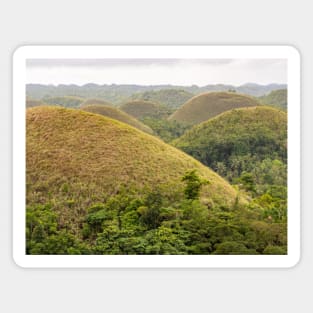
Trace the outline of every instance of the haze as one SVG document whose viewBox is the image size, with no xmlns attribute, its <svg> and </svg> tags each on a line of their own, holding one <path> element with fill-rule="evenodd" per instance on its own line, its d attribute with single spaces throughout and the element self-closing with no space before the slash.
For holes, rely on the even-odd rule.
<svg viewBox="0 0 313 313">
<path fill-rule="evenodd" d="M 27 83 L 54 84 L 52 85 L 65 84 L 70 84 L 83 85 L 88 83 L 105 84 L 126 84 L 149 85 L 157 85 L 164 84 L 188 86 L 193 85 L 204 86 L 210 84 L 229 84 L 237 86 L 251 82 L 260 84 L 281 83 L 287 83 L 287 60 L 281 59 L 30 59 L 26 61 L 27 76 Z"/>
</svg>

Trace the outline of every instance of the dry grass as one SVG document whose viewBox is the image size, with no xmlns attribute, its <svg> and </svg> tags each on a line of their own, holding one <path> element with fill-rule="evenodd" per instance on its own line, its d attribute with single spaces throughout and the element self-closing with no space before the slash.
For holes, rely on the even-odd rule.
<svg viewBox="0 0 313 313">
<path fill-rule="evenodd" d="M 141 100 L 133 100 L 135 101 L 130 101 L 124 104 L 120 107 L 120 109 L 132 116 L 138 119 L 141 119 L 147 117 L 156 117 L 161 118 L 166 116 L 169 115 L 168 111 L 170 110 L 159 104 L 153 102 Z"/>
<path fill-rule="evenodd" d="M 168 118 L 171 120 L 176 120 L 183 123 L 192 125 L 200 123 L 209 119 L 221 113 L 235 108 L 255 106 L 258 105 L 258 101 L 249 96 L 244 95 L 230 92 L 209 92 L 194 97 L 188 101 L 173 114 Z"/>
<path fill-rule="evenodd" d="M 154 137 L 127 125 L 106 117 L 78 110 L 47 106 L 27 109 L 27 205 L 33 205 L 50 202 L 61 215 L 61 224 L 76 221 L 83 215 L 87 207 L 95 203 L 100 202 L 117 193 L 124 188 L 139 192 L 146 188 L 151 190 L 162 186 L 173 191 L 182 187 L 181 178 L 187 170 L 196 169 L 201 176 L 211 182 L 203 192 L 203 196 L 214 203 L 220 202 L 226 204 L 234 203 L 237 193 L 227 182 L 208 168 L 184 153 Z"/>
<path fill-rule="evenodd" d="M 133 117 L 122 111 L 116 108 L 102 104 L 100 105 L 94 105 L 93 104 L 89 105 L 81 106 L 81 110 L 92 113 L 97 114 L 99 114 L 122 122 L 132 126 L 138 129 L 147 133 L 152 134 L 153 132 L 151 128 L 145 125 Z"/>
</svg>

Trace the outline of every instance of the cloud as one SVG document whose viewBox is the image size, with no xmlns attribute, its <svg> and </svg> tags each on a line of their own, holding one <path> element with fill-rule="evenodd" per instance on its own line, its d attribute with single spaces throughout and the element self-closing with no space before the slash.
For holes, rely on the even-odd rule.
<svg viewBox="0 0 313 313">
<path fill-rule="evenodd" d="M 164 84 L 181 85 L 191 85 L 195 84 L 200 86 L 219 83 L 237 85 L 252 82 L 263 84 L 276 83 L 287 83 L 287 61 L 282 59 L 176 59 L 171 59 L 31 59 L 27 60 L 27 83 L 60 84 L 73 84 L 82 85 L 87 83 L 108 84 L 129 84 L 152 85 Z"/>
</svg>

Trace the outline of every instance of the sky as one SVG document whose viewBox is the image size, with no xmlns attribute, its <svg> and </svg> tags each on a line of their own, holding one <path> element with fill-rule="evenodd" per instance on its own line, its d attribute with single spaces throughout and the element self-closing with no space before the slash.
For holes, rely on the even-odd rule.
<svg viewBox="0 0 313 313">
<path fill-rule="evenodd" d="M 52 85 L 65 84 L 72 84 L 81 85 L 89 83 L 104 84 L 124 84 L 155 85 L 166 84 L 188 86 L 193 85 L 204 86 L 210 84 L 229 84 L 237 86 L 247 83 L 269 84 L 272 83 L 287 83 L 287 60 L 283 59 L 28 59 L 26 63 L 26 71 L 27 83 L 54 84 Z"/>
</svg>

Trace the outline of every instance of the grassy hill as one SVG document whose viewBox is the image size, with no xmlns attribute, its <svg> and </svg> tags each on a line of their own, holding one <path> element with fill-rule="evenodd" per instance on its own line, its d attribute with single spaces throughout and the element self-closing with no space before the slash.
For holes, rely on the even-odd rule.
<svg viewBox="0 0 313 313">
<path fill-rule="evenodd" d="M 258 101 L 249 96 L 244 95 L 231 92 L 209 92 L 194 97 L 188 101 L 169 117 L 169 120 L 175 120 L 182 123 L 189 124 L 197 124 L 207 120 L 223 112 L 236 108 L 254 106 L 258 105 Z"/>
<path fill-rule="evenodd" d="M 102 115 L 122 122 L 132 126 L 138 129 L 147 133 L 152 134 L 153 132 L 151 128 L 140 122 L 133 117 L 122 111 L 116 108 L 102 104 L 102 100 L 100 104 L 94 104 L 84 105 L 79 108 L 82 110 L 88 112 Z M 93 101 L 89 100 L 84 103 L 93 103 L 91 102 Z"/>
<path fill-rule="evenodd" d="M 225 112 L 207 121 L 193 127 L 182 136 L 173 142 L 174 145 L 215 170 L 230 181 L 234 181 L 241 176 L 242 172 L 254 172 L 257 177 L 255 170 L 267 167 L 263 160 L 273 161 L 276 160 L 281 163 L 283 172 L 275 178 L 279 179 L 286 176 L 286 170 L 285 166 L 287 161 L 287 113 L 270 107 L 262 106 L 257 107 L 241 108 Z M 272 165 L 267 164 L 268 170 Z"/>
<path fill-rule="evenodd" d="M 133 100 L 135 101 L 130 101 L 123 104 L 120 108 L 120 109 L 138 119 L 141 119 L 149 117 L 154 118 L 165 118 L 169 116 L 171 112 L 171 110 L 162 105 L 153 102 L 141 100 Z"/>
<path fill-rule="evenodd" d="M 154 91 L 154 90 L 140 93 L 136 93 L 132 95 L 131 99 L 134 100 L 143 100 L 163 104 L 172 109 L 176 109 L 194 96 L 195 95 L 187 91 L 180 89 L 161 89 L 163 90 L 158 90 Z"/>
<path fill-rule="evenodd" d="M 269 105 L 286 110 L 287 108 L 287 89 L 279 89 L 281 90 L 277 90 L 273 91 L 266 95 L 262 96 L 258 98 L 261 103 L 265 105 Z"/>
<path fill-rule="evenodd" d="M 47 104 L 58 105 L 70 108 L 75 107 L 79 107 L 85 100 L 86 99 L 82 98 L 74 96 L 63 96 L 59 97 L 47 97 L 42 100 Z"/>
<path fill-rule="evenodd" d="M 39 106 L 48 105 L 45 103 L 41 100 L 39 100 L 27 98 L 26 101 L 26 108 L 29 108 Z"/>
</svg>

